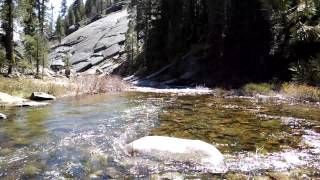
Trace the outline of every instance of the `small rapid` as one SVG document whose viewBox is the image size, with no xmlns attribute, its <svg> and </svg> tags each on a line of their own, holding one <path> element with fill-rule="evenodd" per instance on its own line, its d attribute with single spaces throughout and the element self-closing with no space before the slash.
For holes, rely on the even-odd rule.
<svg viewBox="0 0 320 180">
<path fill-rule="evenodd" d="M 8 116 L 8 120 L 0 122 L 0 178 L 41 179 L 57 179 L 61 178 L 84 179 L 134 178 L 167 177 L 169 173 L 176 173 L 173 177 L 196 177 L 200 178 L 221 177 L 226 177 L 234 173 L 242 173 L 248 177 L 273 172 L 287 172 L 293 170 L 307 169 L 313 173 L 320 170 L 319 158 L 320 154 L 320 112 L 318 108 L 311 105 L 284 103 L 262 102 L 251 99 L 233 97 L 227 98 L 218 98 L 211 95 L 211 89 L 179 89 L 167 91 L 163 89 L 155 92 L 151 89 L 143 89 L 138 92 L 132 92 L 108 95 L 85 96 L 60 100 L 47 107 L 39 108 L 3 109 Z M 125 151 L 125 145 L 147 135 L 159 135 L 191 139 L 198 139 L 214 145 L 224 154 L 227 172 L 215 174 L 195 164 L 160 160 L 147 157 L 133 157 Z"/>
</svg>

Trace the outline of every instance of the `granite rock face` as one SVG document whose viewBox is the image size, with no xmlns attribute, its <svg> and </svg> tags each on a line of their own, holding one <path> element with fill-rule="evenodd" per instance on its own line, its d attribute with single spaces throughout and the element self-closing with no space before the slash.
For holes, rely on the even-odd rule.
<svg viewBox="0 0 320 180">
<path fill-rule="evenodd" d="M 125 8 L 124 10 L 120 10 L 110 14 L 86 26 L 79 29 L 63 39 L 61 44 L 52 48 L 49 57 L 49 62 L 52 63 L 63 60 L 69 59 L 69 63 L 76 72 L 80 73 L 92 70 L 93 69 L 102 69 L 105 73 L 110 74 L 123 63 L 126 61 L 125 49 L 126 33 L 128 30 L 129 21 L 130 21 L 128 12 Z"/>
</svg>

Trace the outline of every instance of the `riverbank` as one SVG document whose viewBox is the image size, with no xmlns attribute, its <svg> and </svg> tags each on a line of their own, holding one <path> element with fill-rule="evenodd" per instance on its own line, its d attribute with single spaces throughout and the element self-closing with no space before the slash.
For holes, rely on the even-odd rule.
<svg viewBox="0 0 320 180">
<path fill-rule="evenodd" d="M 161 83 L 155 82 L 148 82 L 144 81 L 140 82 L 134 81 L 133 84 L 137 84 L 128 91 L 151 93 L 168 94 L 173 94 L 178 96 L 193 95 L 212 95 L 219 98 L 233 98 L 235 97 L 247 99 L 251 99 L 257 101 L 270 101 L 294 103 L 303 103 L 309 104 L 320 105 L 320 88 L 318 87 L 311 86 L 292 83 L 282 83 L 277 84 L 267 83 L 251 83 L 244 85 L 238 89 L 228 89 L 217 87 L 213 88 L 209 88 L 201 86 L 194 87 L 176 86 L 169 86 L 161 85 Z"/>
<path fill-rule="evenodd" d="M 293 101 L 305 103 L 316 103 L 320 102 L 320 88 L 318 87 L 310 86 L 301 84 L 289 83 L 278 84 L 266 83 L 259 83 L 257 84 L 251 83 L 242 87 L 240 90 L 243 95 L 252 96 L 254 96 L 258 94 L 261 95 L 273 97 L 277 97 L 291 101 Z"/>
<path fill-rule="evenodd" d="M 23 106 L 27 102 L 33 105 L 38 103 L 28 100 L 33 92 L 43 92 L 54 96 L 58 98 L 70 97 L 82 95 L 102 94 L 106 93 L 117 92 L 123 91 L 128 85 L 118 77 L 94 76 L 83 76 L 70 79 L 66 78 L 47 78 L 43 79 L 25 78 L 10 78 L 0 77 L 0 91 L 3 95 L 5 100 L 2 102 L 0 101 L 1 106 L 11 106 L 18 103 L 18 106 Z"/>
<path fill-rule="evenodd" d="M 268 83 L 250 83 L 243 86 L 242 88 L 229 90 L 221 88 L 215 88 L 197 87 L 193 88 L 181 87 L 146 87 L 135 86 L 135 84 L 123 80 L 119 77 L 105 76 L 97 76 L 89 75 L 87 76 L 76 77 L 71 79 L 65 78 L 48 78 L 44 79 L 22 78 L 10 78 L 0 77 L 0 92 L 23 98 L 29 98 L 33 92 L 44 92 L 55 96 L 58 98 L 69 97 L 81 95 L 103 94 L 105 93 L 126 91 L 164 93 L 168 93 L 180 95 L 200 95 L 211 94 L 217 97 L 223 97 L 227 98 L 236 96 L 246 98 L 251 98 L 262 101 L 283 101 L 297 103 L 310 103 L 320 105 L 320 88 L 306 85 L 302 85 L 291 83 L 276 84 Z"/>
</svg>

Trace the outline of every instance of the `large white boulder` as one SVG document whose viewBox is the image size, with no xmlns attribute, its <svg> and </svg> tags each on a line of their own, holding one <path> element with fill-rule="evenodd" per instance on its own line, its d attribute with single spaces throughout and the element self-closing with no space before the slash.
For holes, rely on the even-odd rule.
<svg viewBox="0 0 320 180">
<path fill-rule="evenodd" d="M 181 162 L 191 162 L 199 164 L 209 168 L 218 168 L 222 169 L 224 166 L 224 158 L 220 151 L 212 145 L 202 141 L 198 140 L 192 140 L 175 138 L 158 136 L 147 136 L 133 142 L 126 146 L 127 153 L 133 156 L 139 155 L 155 157 L 160 160 L 165 160 Z"/>
<path fill-rule="evenodd" d="M 3 119 L 7 119 L 7 116 L 4 114 L 0 113 L 0 120 Z"/>
</svg>

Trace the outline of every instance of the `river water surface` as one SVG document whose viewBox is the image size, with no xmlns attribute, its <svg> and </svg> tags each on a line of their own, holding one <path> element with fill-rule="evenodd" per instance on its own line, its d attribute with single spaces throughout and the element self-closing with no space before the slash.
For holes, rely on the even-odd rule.
<svg viewBox="0 0 320 180">
<path fill-rule="evenodd" d="M 311 178 L 320 178 L 320 111 L 319 106 L 258 99 L 254 98 L 236 97 L 217 98 L 212 95 L 178 94 L 170 92 L 163 93 L 134 92 L 73 98 L 58 100 L 48 107 L 36 108 L 2 109 L 9 119 L 5 121 L 0 121 L 0 179 L 62 179 L 66 178 L 77 179 L 159 179 L 163 178 L 172 179 L 200 179 L 245 177 L 265 177 L 278 179 L 282 177 Z M 199 139 L 214 145 L 224 154 L 227 168 L 226 173 L 216 174 L 205 170 L 191 164 L 184 164 L 173 162 L 162 162 L 158 160 L 140 157 L 132 158 L 123 150 L 126 144 L 148 135 L 160 135 L 192 139 Z"/>
</svg>

